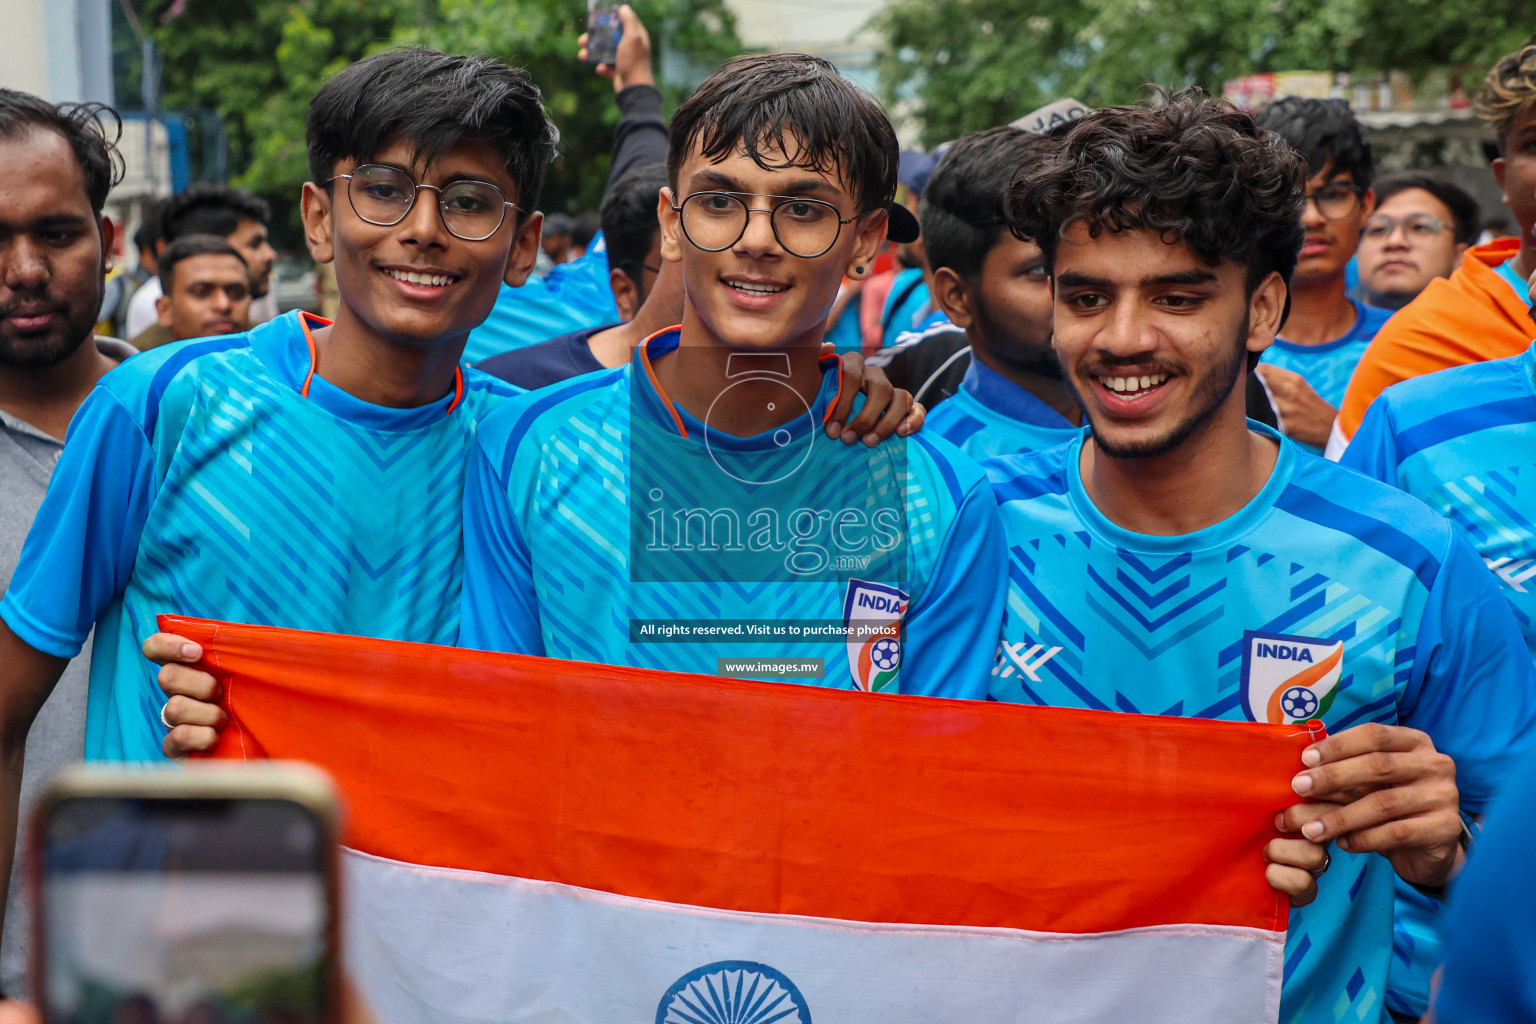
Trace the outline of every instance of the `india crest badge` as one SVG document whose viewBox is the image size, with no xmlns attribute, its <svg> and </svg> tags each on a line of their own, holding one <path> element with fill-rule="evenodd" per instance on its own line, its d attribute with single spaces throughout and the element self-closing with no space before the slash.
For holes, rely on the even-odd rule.
<svg viewBox="0 0 1536 1024">
<path fill-rule="evenodd" d="M 1242 694 L 1244 710 L 1250 720 L 1275 724 L 1293 724 L 1323 717 L 1333 704 L 1341 677 L 1343 664 L 1343 642 L 1291 635 L 1244 631 L 1242 660 Z"/>
<path fill-rule="evenodd" d="M 908 594 L 894 587 L 858 580 L 849 580 L 846 591 L 843 617 L 851 676 L 857 688 L 870 693 L 896 689 L 902 653 L 901 624 L 909 599 Z"/>
</svg>

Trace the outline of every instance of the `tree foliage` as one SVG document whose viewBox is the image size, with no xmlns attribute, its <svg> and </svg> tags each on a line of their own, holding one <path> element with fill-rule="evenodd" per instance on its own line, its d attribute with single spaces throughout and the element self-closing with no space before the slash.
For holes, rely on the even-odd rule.
<svg viewBox="0 0 1536 1024">
<path fill-rule="evenodd" d="M 606 177 L 612 125 L 617 118 L 611 85 L 575 59 L 577 35 L 585 29 L 585 5 L 579 0 L 130 0 L 141 24 L 153 37 L 160 56 L 163 110 L 208 108 L 221 114 L 228 137 L 231 181 L 262 193 L 275 204 L 280 229 L 294 242 L 294 208 L 301 183 L 308 178 L 304 147 L 304 118 L 310 98 L 324 81 L 347 64 L 391 46 L 418 43 L 449 51 L 488 53 L 529 69 L 563 135 L 562 154 L 550 176 L 543 205 L 547 209 L 595 209 Z M 721 0 L 633 0 L 651 33 L 661 84 L 673 102 L 739 46 L 732 17 Z M 142 67 L 129 28 L 119 12 L 116 27 L 116 89 L 123 108 L 137 107 Z"/>
<path fill-rule="evenodd" d="M 964 132 L 1002 123 L 1067 94 L 1094 105 L 1130 101 L 1145 84 L 1198 85 L 1217 93 L 1225 79 L 1254 72 L 1297 70 L 1372 72 L 1399 70 L 1415 75 L 1448 68 L 1471 89 L 1497 58 L 1521 45 L 1532 29 L 1527 10 L 1510 0 L 1310 0 L 896 0 L 871 22 L 886 42 L 877 55 L 877 68 L 887 100 L 908 102 L 923 127 L 924 144 L 933 145 Z"/>
</svg>

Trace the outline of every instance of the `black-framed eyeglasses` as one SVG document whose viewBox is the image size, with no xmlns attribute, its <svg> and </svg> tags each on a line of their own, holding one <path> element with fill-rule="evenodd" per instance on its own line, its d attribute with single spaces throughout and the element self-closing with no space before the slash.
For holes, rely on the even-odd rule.
<svg viewBox="0 0 1536 1024">
<path fill-rule="evenodd" d="M 771 229 L 780 246 L 792 255 L 806 259 L 822 256 L 837 243 L 842 226 L 853 222 L 856 218 L 841 218 L 837 207 L 826 201 L 808 198 L 713 191 L 694 192 L 673 208 L 678 213 L 684 234 L 695 247 L 708 252 L 720 252 L 733 247 L 744 235 L 752 212 L 769 213 Z M 770 208 L 748 207 L 745 197 L 778 201 Z"/>
<path fill-rule="evenodd" d="M 1411 241 L 1428 242 L 1450 227 L 1432 215 L 1423 213 L 1414 213 L 1397 218 L 1386 215 L 1375 215 L 1368 220 L 1363 232 L 1363 237 L 1373 241 L 1385 241 L 1393 235 L 1401 225 L 1407 239 Z"/>
<path fill-rule="evenodd" d="M 454 236 L 466 241 L 481 241 L 493 236 L 503 223 L 508 208 L 517 209 L 516 204 L 506 201 L 502 189 L 490 182 L 475 180 L 460 180 L 443 187 L 419 184 L 403 169 L 385 164 L 362 164 L 347 174 L 336 174 L 324 184 L 329 185 L 338 179 L 347 179 L 347 194 L 353 209 L 362 220 L 377 226 L 393 226 L 403 221 L 413 207 L 419 191 L 426 189 L 438 192 L 438 206 L 445 228 Z"/>
<path fill-rule="evenodd" d="M 1313 203 L 1322 217 L 1329 220 L 1338 220 L 1349 216 L 1356 210 L 1367 189 L 1356 185 L 1341 182 L 1323 186 L 1315 192 L 1306 194 L 1303 201 Z"/>
</svg>

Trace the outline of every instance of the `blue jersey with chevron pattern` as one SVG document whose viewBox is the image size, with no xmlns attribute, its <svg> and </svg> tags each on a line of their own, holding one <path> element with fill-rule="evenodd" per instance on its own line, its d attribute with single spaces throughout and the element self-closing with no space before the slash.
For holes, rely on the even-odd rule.
<svg viewBox="0 0 1536 1024">
<path fill-rule="evenodd" d="M 463 481 L 477 421 L 516 389 L 476 371 L 465 371 L 465 394 L 413 409 L 390 409 L 361 402 L 315 375 L 307 398 L 299 393 L 311 365 L 300 316 L 294 312 L 242 334 L 184 342 L 136 356 L 102 379 L 80 410 L 0 611 L 20 638 L 45 653 L 72 658 L 95 625 L 88 705 L 86 755 L 91 760 L 160 760 L 163 696 L 140 647 L 163 613 L 444 644 L 457 640 L 461 580 Z"/>
<path fill-rule="evenodd" d="M 1136 535 L 1107 520 L 1087 496 L 1079 470 L 1081 439 L 1048 452 L 993 459 L 984 465 L 998 493 L 1009 552 L 1010 591 L 991 693 L 1003 701 L 1221 719 L 1296 722 L 1320 717 L 1333 733 L 1370 721 L 1422 728 L 1455 762 L 1463 807 L 1483 809 L 1517 754 L 1536 732 L 1536 672 L 1489 574 L 1464 539 L 1420 502 L 1309 454 L 1257 424 L 1249 425 L 1279 443 L 1278 461 L 1265 488 L 1238 513 L 1206 529 L 1183 536 Z M 1291 912 L 1281 1009 L 1285 1022 L 1382 1021 L 1393 940 L 1393 869 L 1384 858 L 1335 850 L 1314 904 Z"/>
<path fill-rule="evenodd" d="M 1049 448 L 1067 442 L 1078 433 L 1078 429 L 1048 405 L 1027 390 L 984 365 L 973 355 L 959 389 L 929 413 L 925 426 L 926 433 L 944 438 L 976 460 L 1023 451 Z"/>
<path fill-rule="evenodd" d="M 1510 604 L 1530 652 L 1536 658 L 1536 353 L 1529 349 L 1520 356 L 1462 366 L 1407 380 L 1385 390 L 1374 402 L 1339 462 L 1413 494 L 1459 526 L 1483 559 Z M 1408 1012 L 1421 1012 L 1428 999 L 1429 977 L 1439 962 L 1439 943 L 1433 924 L 1436 908 L 1410 889 L 1400 893 L 1397 954 L 1392 977 L 1394 996 L 1401 994 Z"/>
<path fill-rule="evenodd" d="M 820 423 L 839 386 L 835 359 L 827 363 L 820 392 L 802 415 L 775 431 L 744 439 L 707 426 L 668 399 L 650 373 L 651 358 L 679 358 L 676 331 L 650 338 L 628 367 L 587 375 L 514 399 L 483 423 L 466 496 L 466 566 L 462 646 L 715 675 L 722 659 L 823 659 L 823 676 L 795 680 L 824 686 L 983 698 L 1006 586 L 996 501 L 979 467 L 940 440 L 893 438 L 872 449 L 826 438 Z M 902 630 L 854 637 L 825 632 L 849 621 Z M 643 631 L 647 622 L 727 631 L 673 636 Z M 751 629 L 792 625 L 815 633 L 757 635 Z M 785 385 L 782 401 L 804 402 Z"/>
</svg>

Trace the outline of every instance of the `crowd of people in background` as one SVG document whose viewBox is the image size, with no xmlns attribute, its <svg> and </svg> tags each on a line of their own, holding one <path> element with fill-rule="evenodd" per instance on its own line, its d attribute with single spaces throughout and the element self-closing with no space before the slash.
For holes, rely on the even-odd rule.
<svg viewBox="0 0 1536 1024">
<path fill-rule="evenodd" d="M 1536 835 L 1536 319 L 1536 38 L 1489 70 L 1476 102 L 1498 153 L 1491 166 L 1518 235 L 1483 238 L 1486 210 L 1450 180 L 1420 171 L 1378 175 L 1368 134 L 1344 100 L 1281 98 L 1250 115 L 1192 89 L 1096 110 L 1069 98 L 922 153 L 903 152 L 880 104 L 821 60 L 793 54 L 733 58 L 666 118 L 645 27 L 627 6 L 612 79 L 617 116 L 608 184 L 596 216 L 536 212 L 558 135 L 529 76 L 495 61 L 410 48 L 371 56 L 330 78 L 310 106 L 302 219 L 309 253 L 333 269 L 336 315 L 277 311 L 269 206 L 240 188 L 198 183 L 155 206 L 134 235 L 135 265 L 109 269 L 113 224 L 101 215 L 117 171 L 100 112 L 0 90 L 0 846 L 10 858 L 17 816 L 65 763 L 178 758 L 213 747 L 228 719 L 195 644 L 156 631 L 160 612 L 659 669 L 713 673 L 728 644 L 632 644 L 626 623 L 649 616 L 835 618 L 858 585 L 892 598 L 903 637 L 899 662 L 830 669 L 822 685 L 1108 711 L 1329 725 L 1292 782 L 1301 802 L 1281 815 L 1265 878 L 1292 903 L 1281 1020 L 1420 1020 L 1435 1006 L 1440 1022 L 1536 1020 L 1536 893 L 1522 862 Z M 752 502 L 754 480 L 774 480 L 778 506 L 857 510 L 905 539 L 860 575 L 754 563 L 752 595 L 690 574 L 694 549 L 641 566 L 626 539 L 649 494 L 690 509 Z M 1255 637 L 1284 638 L 1322 666 L 1306 686 L 1259 693 Z M 24 992 L 26 910 L 13 877 L 6 909 L 0 984 Z M 783 368 L 742 385 L 733 358 L 779 353 Z M 763 396 L 788 386 L 807 412 L 790 417 Z M 756 555 L 787 550 L 774 529 Z"/>
</svg>

